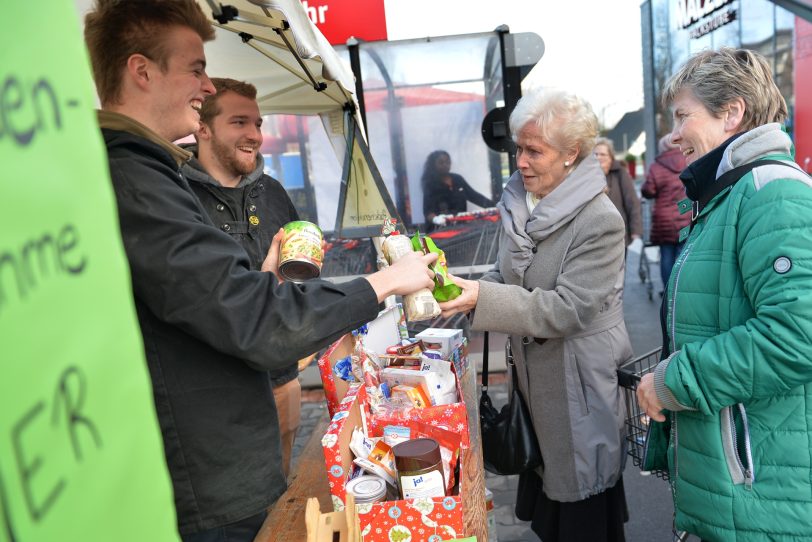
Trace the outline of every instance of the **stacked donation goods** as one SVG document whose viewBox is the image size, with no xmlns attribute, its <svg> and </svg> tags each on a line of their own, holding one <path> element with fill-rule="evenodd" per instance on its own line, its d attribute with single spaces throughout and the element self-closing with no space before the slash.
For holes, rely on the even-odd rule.
<svg viewBox="0 0 812 542">
<path fill-rule="evenodd" d="M 448 540 L 463 535 L 463 502 L 461 498 L 460 461 L 470 451 L 468 417 L 458 376 L 469 369 L 462 330 L 428 329 L 412 339 L 408 337 L 405 317 L 413 312 L 397 304 L 381 312 L 377 319 L 331 346 L 318 362 L 332 421 L 322 440 L 330 489 L 335 510 L 343 510 L 349 493 L 353 496 L 361 539 L 366 542 L 397 540 L 425 541 Z M 400 234 L 397 244 L 391 242 L 388 255 L 396 258 L 394 246 L 403 251 L 409 239 Z M 417 306 L 414 315 L 420 318 L 432 308 Z M 425 248 L 427 242 L 418 236 L 413 249 Z M 427 291 L 432 302 L 437 298 Z M 428 306 L 428 298 L 420 302 Z"/>
</svg>

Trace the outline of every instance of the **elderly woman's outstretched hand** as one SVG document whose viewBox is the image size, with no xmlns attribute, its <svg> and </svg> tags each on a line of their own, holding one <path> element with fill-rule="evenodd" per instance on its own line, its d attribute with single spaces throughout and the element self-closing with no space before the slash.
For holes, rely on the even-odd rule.
<svg viewBox="0 0 812 542">
<path fill-rule="evenodd" d="M 462 289 L 462 293 L 456 298 L 450 301 L 439 304 L 442 312 L 442 317 L 447 318 L 458 313 L 466 313 L 475 308 L 477 303 L 479 291 L 479 282 L 463 279 L 449 274 L 449 277 Z"/>
</svg>

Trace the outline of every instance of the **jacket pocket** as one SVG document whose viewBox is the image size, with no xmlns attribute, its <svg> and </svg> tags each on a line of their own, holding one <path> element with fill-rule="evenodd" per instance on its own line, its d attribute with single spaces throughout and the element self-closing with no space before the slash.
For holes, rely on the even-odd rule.
<svg viewBox="0 0 812 542">
<path fill-rule="evenodd" d="M 724 454 L 733 485 L 744 485 L 747 490 L 751 489 L 755 479 L 755 474 L 753 466 L 751 445 L 749 427 L 746 410 L 743 404 L 739 404 L 724 408 L 720 413 L 721 433 Z"/>
<path fill-rule="evenodd" d="M 577 349 L 570 341 L 566 341 L 564 346 L 566 363 L 565 372 L 565 376 L 567 388 L 567 394 L 571 409 L 577 408 L 581 416 L 587 416 L 589 412 L 586 395 L 587 392 L 585 380 L 578 362 Z"/>
</svg>

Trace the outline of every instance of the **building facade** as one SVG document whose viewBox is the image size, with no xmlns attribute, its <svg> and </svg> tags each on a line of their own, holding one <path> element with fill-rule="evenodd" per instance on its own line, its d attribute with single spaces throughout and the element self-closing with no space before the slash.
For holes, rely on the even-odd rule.
<svg viewBox="0 0 812 542">
<path fill-rule="evenodd" d="M 656 155 L 656 145 L 659 138 L 670 130 L 672 125 L 671 111 L 661 103 L 661 90 L 668 78 L 692 55 L 704 49 L 717 49 L 724 46 L 752 49 L 763 55 L 771 63 L 774 78 L 788 105 L 790 117 L 787 122 L 787 128 L 796 145 L 796 159 L 803 167 L 812 168 L 812 113 L 808 106 L 812 89 L 812 24 L 770 0 L 646 0 L 641 6 L 645 100 L 646 162 L 650 163 Z"/>
</svg>

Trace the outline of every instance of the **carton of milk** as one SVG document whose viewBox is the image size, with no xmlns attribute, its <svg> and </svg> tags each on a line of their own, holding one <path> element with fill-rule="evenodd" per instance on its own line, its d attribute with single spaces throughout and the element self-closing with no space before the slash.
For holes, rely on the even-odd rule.
<svg viewBox="0 0 812 542">
<path fill-rule="evenodd" d="M 423 341 L 427 349 L 435 350 L 439 350 L 444 359 L 448 359 L 451 353 L 463 343 L 463 333 L 461 329 L 429 328 L 415 335 L 417 339 Z"/>
</svg>

